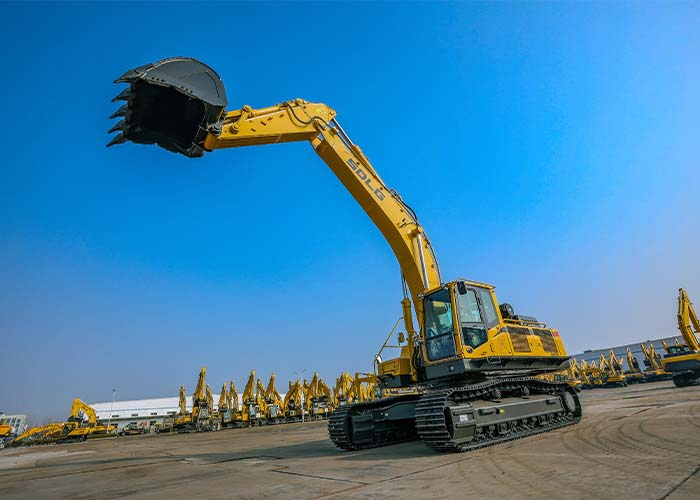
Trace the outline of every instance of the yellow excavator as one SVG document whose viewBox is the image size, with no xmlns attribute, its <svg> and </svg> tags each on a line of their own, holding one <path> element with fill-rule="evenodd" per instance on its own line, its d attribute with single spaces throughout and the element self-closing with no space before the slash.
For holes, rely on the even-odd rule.
<svg viewBox="0 0 700 500">
<path fill-rule="evenodd" d="M 10 442 L 13 438 L 14 428 L 6 419 L 0 416 L 0 449 L 4 448 L 6 444 Z"/>
<path fill-rule="evenodd" d="M 586 360 L 582 360 L 581 365 L 581 369 L 591 383 L 591 388 L 599 388 L 605 385 L 604 375 L 601 369 L 597 365 L 594 359 L 589 363 Z"/>
<path fill-rule="evenodd" d="M 349 398 L 354 402 L 364 403 L 365 402 L 369 402 L 375 399 L 375 389 L 379 381 L 375 375 L 370 373 L 359 373 L 359 372 L 354 375 L 349 393 Z"/>
<path fill-rule="evenodd" d="M 265 398 L 266 390 L 259 377 L 256 383 L 256 391 L 255 396 L 257 401 L 260 414 L 259 424 L 264 424 L 268 423 L 269 410 L 268 408 L 267 401 Z"/>
<path fill-rule="evenodd" d="M 672 353 L 672 351 L 676 348 L 683 348 L 684 344 L 682 344 L 678 338 L 674 338 L 674 342 L 673 346 L 669 346 L 666 340 L 661 339 L 661 343 L 664 350 L 667 355 Z"/>
<path fill-rule="evenodd" d="M 586 372 L 583 368 L 577 361 L 574 357 L 571 360 L 571 369 L 575 378 L 581 381 L 581 389 L 587 390 L 592 388 L 592 383 Z"/>
<path fill-rule="evenodd" d="M 64 425 L 63 434 L 57 441 L 64 442 L 81 441 L 90 438 L 104 437 L 115 435 L 116 429 L 116 425 L 110 425 L 109 427 L 98 422 L 95 410 L 90 405 L 77 398 L 72 401 L 71 413 Z"/>
<path fill-rule="evenodd" d="M 620 370 L 620 365 L 611 349 L 609 358 L 607 358 L 602 354 L 600 355 L 599 366 L 602 373 L 605 385 L 609 387 L 611 386 L 624 387 L 628 385 L 624 373 Z"/>
<path fill-rule="evenodd" d="M 231 410 L 232 418 L 232 422 L 235 424 L 240 423 L 241 416 L 241 412 L 239 409 L 239 399 L 237 391 L 233 379 L 230 382 L 228 394 L 230 403 L 229 402 L 229 406 Z"/>
<path fill-rule="evenodd" d="M 30 446 L 36 444 L 43 444 L 56 442 L 61 437 L 64 435 L 65 423 L 61 422 L 57 422 L 42 426 L 31 427 L 10 442 L 11 447 L 26 446 Z"/>
<path fill-rule="evenodd" d="M 677 387 L 683 387 L 700 384 L 700 342 L 697 336 L 700 332 L 700 321 L 687 293 L 684 289 L 679 288 L 677 320 L 678 327 L 685 344 L 681 344 L 677 342 L 675 346 L 664 346 L 668 353 L 662 360 L 662 369 L 672 374 L 672 380 Z"/>
<path fill-rule="evenodd" d="M 666 380 L 670 380 L 672 376 L 661 367 L 662 361 L 661 355 L 657 353 L 653 344 L 651 341 L 647 341 L 649 345 L 639 344 L 645 358 L 644 361 L 645 368 L 643 373 L 645 377 L 646 381 L 650 382 Z"/>
<path fill-rule="evenodd" d="M 264 392 L 264 398 L 266 402 L 267 412 L 266 418 L 268 423 L 280 423 L 284 418 L 284 402 L 275 385 L 275 374 L 272 373 L 267 386 Z"/>
<path fill-rule="evenodd" d="M 637 359 L 632 352 L 630 346 L 627 346 L 626 351 L 626 358 L 628 366 L 628 370 L 624 372 L 624 373 L 627 378 L 628 383 L 633 383 L 646 382 L 647 380 L 645 375 L 642 371 L 640 367 L 639 363 Z"/>
<path fill-rule="evenodd" d="M 212 393 L 208 384 L 206 384 L 206 367 L 202 366 L 198 377 L 198 381 L 192 397 L 192 408 L 191 413 L 187 411 L 186 389 L 182 385 L 179 392 L 179 413 L 170 422 L 166 422 L 160 431 L 162 432 L 174 430 L 179 432 L 204 431 L 218 430 L 220 427 L 220 421 L 218 415 L 215 415 L 215 410 Z"/>
<path fill-rule="evenodd" d="M 333 390 L 333 395 L 336 406 L 341 406 L 349 403 L 349 394 L 352 386 L 353 380 L 348 372 L 344 372 L 336 379 L 336 383 Z"/>
<path fill-rule="evenodd" d="M 332 402 L 332 395 L 326 384 L 321 381 L 316 371 L 310 382 L 304 381 L 303 389 L 304 391 L 304 405 L 305 413 L 312 419 L 317 419 L 325 417 L 330 413 Z"/>
<path fill-rule="evenodd" d="M 231 380 L 228 390 L 226 383 L 223 383 L 219 399 L 217 416 L 219 421 L 219 428 L 225 428 L 239 426 L 240 424 L 240 413 L 238 409 L 238 395 L 233 380 Z"/>
<path fill-rule="evenodd" d="M 31 428 L 14 439 L 11 444 L 14 446 L 52 443 L 56 442 L 63 443 L 83 441 L 89 438 L 116 436 L 116 425 L 104 425 L 98 421 L 95 410 L 89 405 L 78 398 L 72 402 L 70 415 L 66 422 L 58 422 Z"/>
<path fill-rule="evenodd" d="M 336 118 L 336 112 L 326 105 L 298 99 L 258 109 L 247 106 L 226 112 L 227 98 L 223 83 L 215 70 L 192 58 L 175 57 L 131 69 L 114 82 L 129 85 L 113 100 L 125 102 L 111 117 L 121 119 L 109 132 L 118 132 L 107 146 L 124 143 L 153 144 L 193 159 L 219 149 L 308 141 L 382 233 L 397 258 L 402 274 L 404 336 L 399 334 L 400 354 L 396 359 L 377 360 L 377 375 L 383 388 L 416 387 L 414 392 L 351 405 L 341 405 L 328 419 L 330 438 L 337 447 L 350 450 L 380 446 L 417 438 L 436 451 L 468 451 L 574 424 L 581 419 L 581 405 L 576 391 L 567 384 L 539 380 L 533 376 L 561 369 L 569 359 L 559 332 L 532 317 L 517 314 L 509 304 L 499 304 L 492 285 L 466 279 L 443 281 L 432 245 L 416 215 L 398 193 L 386 185 L 361 149 L 353 143 Z M 414 314 L 419 325 L 416 331 L 413 320 Z"/>
<path fill-rule="evenodd" d="M 221 427 L 229 427 L 234 424 L 235 414 L 232 408 L 233 403 L 231 394 L 227 389 L 226 383 L 224 382 L 221 390 L 217 407 L 217 414 L 219 421 Z"/>
<path fill-rule="evenodd" d="M 302 397 L 303 389 L 301 384 L 298 380 L 294 382 L 289 382 L 288 390 L 285 396 L 283 404 L 285 419 L 288 421 L 294 421 L 301 420 L 303 416 L 303 411 Z"/>
<path fill-rule="evenodd" d="M 246 426 L 261 425 L 264 421 L 266 414 L 266 403 L 264 397 L 264 387 L 262 387 L 262 383 L 258 380 L 256 385 L 255 371 L 252 369 L 242 395 L 243 403 L 241 414 L 241 423 Z"/>
<path fill-rule="evenodd" d="M 187 410 L 187 403 L 186 390 L 184 385 L 180 385 L 179 394 L 178 413 L 173 416 L 166 417 L 163 423 L 156 427 L 156 432 L 160 434 L 163 433 L 171 433 L 177 431 L 184 432 L 191 428 L 192 419 L 190 414 Z"/>
</svg>

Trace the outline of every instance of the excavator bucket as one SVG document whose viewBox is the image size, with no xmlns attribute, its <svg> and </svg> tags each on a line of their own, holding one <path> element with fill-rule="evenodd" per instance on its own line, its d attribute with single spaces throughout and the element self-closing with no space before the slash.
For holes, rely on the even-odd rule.
<svg viewBox="0 0 700 500">
<path fill-rule="evenodd" d="M 195 59 L 183 57 L 174 57 L 131 69 L 114 82 L 130 85 L 114 98 L 113 102 L 126 101 L 110 118 L 122 118 L 108 133 L 119 132 L 106 146 L 110 146 L 130 141 L 141 144 L 156 144 L 167 150 L 191 157 L 201 157 L 205 151 L 200 145 L 209 133 L 219 133 L 227 101 L 224 85 L 217 73 L 210 67 Z"/>
</svg>

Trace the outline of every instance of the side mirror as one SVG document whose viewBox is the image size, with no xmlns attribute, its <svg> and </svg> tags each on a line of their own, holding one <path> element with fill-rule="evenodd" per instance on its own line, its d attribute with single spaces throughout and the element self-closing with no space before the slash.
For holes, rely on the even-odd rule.
<svg viewBox="0 0 700 500">
<path fill-rule="evenodd" d="M 457 289 L 459 294 L 462 295 L 466 294 L 467 292 L 467 288 L 465 283 L 461 281 L 457 283 Z"/>
</svg>

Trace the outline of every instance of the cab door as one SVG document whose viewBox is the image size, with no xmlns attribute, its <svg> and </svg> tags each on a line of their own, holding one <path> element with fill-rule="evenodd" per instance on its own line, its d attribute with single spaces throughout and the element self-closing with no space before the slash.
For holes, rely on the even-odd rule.
<svg viewBox="0 0 700 500">
<path fill-rule="evenodd" d="M 438 291 L 424 297 L 423 301 L 424 309 L 424 324 L 425 346 L 428 362 L 434 362 L 456 357 L 456 349 L 454 335 L 454 316 L 452 300 L 449 288 L 446 287 Z"/>
<path fill-rule="evenodd" d="M 495 306 L 489 290 L 484 288 L 469 286 L 464 283 L 458 283 L 457 290 L 458 318 L 462 344 L 466 347 L 474 349 L 482 345 L 488 341 L 488 329 L 496 325 L 498 321 L 495 311 Z"/>
</svg>

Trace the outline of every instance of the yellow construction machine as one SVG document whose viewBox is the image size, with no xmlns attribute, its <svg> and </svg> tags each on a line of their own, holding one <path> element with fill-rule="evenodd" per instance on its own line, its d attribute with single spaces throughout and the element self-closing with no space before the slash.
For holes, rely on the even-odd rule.
<svg viewBox="0 0 700 500">
<path fill-rule="evenodd" d="M 181 386 L 179 393 L 179 413 L 173 419 L 166 421 L 160 432 L 171 431 L 185 432 L 218 430 L 220 427 L 220 421 L 219 416 L 215 414 L 215 410 L 212 393 L 210 387 L 206 383 L 206 367 L 202 366 L 198 377 L 198 381 L 192 397 L 192 408 L 191 412 L 187 412 L 187 403 L 185 386 Z"/>
<path fill-rule="evenodd" d="M 591 389 L 593 384 L 587 374 L 583 367 L 579 364 L 575 358 L 571 358 L 571 368 L 576 378 L 581 381 L 581 389 Z"/>
<path fill-rule="evenodd" d="M 107 146 L 128 142 L 157 145 L 192 158 L 220 149 L 308 141 L 378 228 L 394 252 L 402 272 L 404 334 L 399 334 L 400 354 L 396 359 L 377 360 L 377 375 L 383 388 L 416 388 L 410 393 L 352 405 L 341 405 L 329 418 L 329 434 L 335 445 L 343 449 L 359 449 L 419 438 L 436 451 L 467 451 L 573 424 L 581 419 L 581 406 L 576 391 L 567 384 L 539 380 L 533 376 L 560 369 L 569 358 L 558 331 L 531 317 L 517 314 L 509 304 L 499 304 L 492 285 L 464 279 L 443 282 L 432 246 L 415 213 L 396 191 L 387 186 L 358 146 L 354 144 L 336 119 L 336 112 L 326 105 L 298 99 L 258 109 L 247 106 L 226 112 L 227 98 L 223 83 L 215 70 L 192 58 L 176 57 L 131 69 L 115 81 L 129 85 L 113 100 L 125 102 L 111 117 L 122 118 L 110 131 L 118 133 Z M 368 121 L 382 115 L 362 113 Z M 414 327 L 414 314 L 419 328 Z"/>
<path fill-rule="evenodd" d="M 334 387 L 333 394 L 334 399 L 336 406 L 341 406 L 352 402 L 348 398 L 353 382 L 352 378 L 348 372 L 344 372 L 336 379 L 336 383 Z"/>
<path fill-rule="evenodd" d="M 0 449 L 4 448 L 6 444 L 10 442 L 13 439 L 14 427 L 8 423 L 6 419 L 0 417 Z"/>
<path fill-rule="evenodd" d="M 599 366 L 603 376 L 603 380 L 606 386 L 610 387 L 611 386 L 624 387 L 628 385 L 627 382 L 626 377 L 620 368 L 620 365 L 611 349 L 609 358 L 607 358 L 602 354 L 600 355 Z"/>
<path fill-rule="evenodd" d="M 324 381 L 319 377 L 318 373 L 314 373 L 312 380 L 308 384 L 305 389 L 304 398 L 304 406 L 307 414 L 313 419 L 326 418 L 332 411 L 334 406 L 333 395 L 330 389 Z"/>
<path fill-rule="evenodd" d="M 677 348 L 683 348 L 684 344 L 681 343 L 678 338 L 674 338 L 674 342 L 673 346 L 669 346 L 667 342 L 666 341 L 662 339 L 661 342 L 663 348 L 666 354 L 671 354 L 674 349 Z"/>
<path fill-rule="evenodd" d="M 645 377 L 646 381 L 650 382 L 666 380 L 671 380 L 672 375 L 664 370 L 661 366 L 662 364 L 662 357 L 657 353 L 653 344 L 651 341 L 647 341 L 649 345 L 639 344 L 645 358 L 644 361 L 645 368 L 643 373 Z"/>
<path fill-rule="evenodd" d="M 576 392 L 580 392 L 582 389 L 582 382 L 575 375 L 572 368 L 568 366 L 568 368 L 560 370 L 556 372 L 549 372 L 538 375 L 537 378 L 544 381 L 551 382 L 558 382 L 565 383 L 571 386 Z"/>
<path fill-rule="evenodd" d="M 251 370 L 251 372 L 243 392 L 242 401 L 243 405 L 241 413 L 241 421 L 242 425 L 250 426 L 263 424 L 266 417 L 266 404 L 264 396 L 265 391 L 259 379 L 256 386 L 255 370 Z"/>
<path fill-rule="evenodd" d="M 116 425 L 104 425 L 98 421 L 95 410 L 89 405 L 78 398 L 72 402 L 70 415 L 66 422 L 58 422 L 31 428 L 11 441 L 12 446 L 30 445 L 34 444 L 63 443 L 83 441 L 89 438 L 116 436 Z"/>
<path fill-rule="evenodd" d="M 359 373 L 359 372 L 354 375 L 348 396 L 351 401 L 360 403 L 369 402 L 375 399 L 375 389 L 379 381 L 379 380 L 374 374 L 366 373 Z"/>
<path fill-rule="evenodd" d="M 588 362 L 582 359 L 581 366 L 582 373 L 584 373 L 591 383 L 591 388 L 597 388 L 605 386 L 604 375 L 601 369 L 597 365 L 595 360 Z"/>
<path fill-rule="evenodd" d="M 266 407 L 267 413 L 266 418 L 269 423 L 280 423 L 284 418 L 284 402 L 275 385 L 275 375 L 273 372 L 270 377 L 268 385 L 264 392 L 264 398 L 266 402 Z"/>
<path fill-rule="evenodd" d="M 700 321 L 687 293 L 684 289 L 679 288 L 677 320 L 678 327 L 685 344 L 678 344 L 670 347 L 664 346 L 668 353 L 662 360 L 662 369 L 672 374 L 673 383 L 678 387 L 683 387 L 700 384 L 700 342 L 697 336 L 700 332 Z"/>
<path fill-rule="evenodd" d="M 187 403 L 186 390 L 184 385 L 181 385 L 179 392 L 179 403 L 178 405 L 179 409 L 176 415 L 167 417 L 161 425 L 156 428 L 156 433 L 170 433 L 176 431 L 181 431 L 183 432 L 191 428 L 192 419 L 190 414 L 187 410 Z"/>
<path fill-rule="evenodd" d="M 241 412 L 239 409 L 239 397 L 233 380 L 231 379 L 228 394 L 230 402 L 230 407 L 232 415 L 232 422 L 236 423 L 240 422 L 241 416 Z"/>
<path fill-rule="evenodd" d="M 289 382 L 288 390 L 285 396 L 283 404 L 284 414 L 287 421 L 296 421 L 302 419 L 304 412 L 302 401 L 303 388 L 301 383 L 298 380 L 293 383 Z"/>
<path fill-rule="evenodd" d="M 70 417 L 64 425 L 63 434 L 57 441 L 62 442 L 80 441 L 90 438 L 113 436 L 116 432 L 116 425 L 110 425 L 109 427 L 98 422 L 95 410 L 90 405 L 77 398 L 73 400 Z"/>
<path fill-rule="evenodd" d="M 225 427 L 230 426 L 233 422 L 233 415 L 231 409 L 231 403 L 232 405 L 231 397 L 227 389 L 227 384 L 224 382 L 221 389 L 217 406 L 217 415 L 220 423 L 220 427 Z"/>
<path fill-rule="evenodd" d="M 64 435 L 65 423 L 61 422 L 40 426 L 30 428 L 18 436 L 10 442 L 11 447 L 24 446 L 28 446 L 36 444 L 45 444 L 55 442 Z"/>
<path fill-rule="evenodd" d="M 627 378 L 628 383 L 633 383 L 646 382 L 646 376 L 642 371 L 640 367 L 637 359 L 632 352 L 630 346 L 627 346 L 626 351 L 626 358 L 628 366 L 628 370 L 624 372 L 624 373 Z"/>
<path fill-rule="evenodd" d="M 269 409 L 265 398 L 266 390 L 260 378 L 257 378 L 256 385 L 256 392 L 255 396 L 258 403 L 260 414 L 260 418 L 259 423 L 261 424 L 268 423 Z"/>
<path fill-rule="evenodd" d="M 210 386 L 205 383 L 206 371 L 206 367 L 203 366 L 200 372 L 197 386 L 193 395 L 193 403 L 191 415 L 192 424 L 194 425 L 194 430 L 199 431 L 206 431 L 219 430 L 219 419 L 214 415 L 215 411 L 213 397 Z"/>
<path fill-rule="evenodd" d="M 575 367 L 575 360 L 576 359 L 572 358 L 569 365 L 566 369 L 559 372 L 555 372 L 555 381 L 561 380 L 567 383 L 579 393 L 583 388 L 583 382 L 580 377 Z"/>
</svg>

